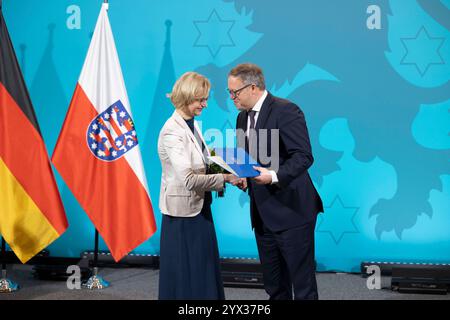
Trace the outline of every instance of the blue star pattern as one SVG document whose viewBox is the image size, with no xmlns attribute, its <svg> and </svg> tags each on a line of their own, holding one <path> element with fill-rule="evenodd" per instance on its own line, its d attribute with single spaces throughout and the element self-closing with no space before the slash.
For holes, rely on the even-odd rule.
<svg viewBox="0 0 450 320">
<path fill-rule="evenodd" d="M 359 209 L 358 207 L 349 207 L 344 205 L 340 197 L 336 196 L 329 207 L 325 207 L 326 214 L 320 216 L 320 221 L 317 227 L 316 232 L 324 233 L 328 233 L 336 244 L 338 246 L 340 242 L 345 234 L 355 234 L 359 232 L 356 226 L 355 227 L 354 219 Z"/>
<path fill-rule="evenodd" d="M 439 51 L 446 39 L 442 37 L 431 37 L 423 25 L 414 38 L 400 38 L 406 51 L 406 52 L 400 63 L 403 65 L 414 65 L 422 77 L 423 77 L 432 65 L 443 65 L 445 63 Z"/>
<path fill-rule="evenodd" d="M 212 57 L 215 58 L 223 47 L 234 47 L 235 43 L 231 37 L 230 32 L 236 22 L 233 20 L 222 20 L 214 8 L 211 13 L 207 20 L 201 21 L 193 21 L 194 24 L 199 34 L 194 44 L 194 47 L 207 47 Z"/>
<path fill-rule="evenodd" d="M 232 129 L 233 131 L 234 127 L 231 123 L 230 120 L 226 120 L 223 125 L 221 129 L 222 132 L 224 132 L 228 129 Z"/>
</svg>

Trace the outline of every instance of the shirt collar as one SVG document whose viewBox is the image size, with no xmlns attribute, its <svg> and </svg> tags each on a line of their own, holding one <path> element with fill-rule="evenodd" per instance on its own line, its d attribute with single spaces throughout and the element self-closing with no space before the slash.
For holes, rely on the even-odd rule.
<svg viewBox="0 0 450 320">
<path fill-rule="evenodd" d="M 262 105 L 268 94 L 267 90 L 264 90 L 263 94 L 252 109 L 253 111 L 260 112 Z"/>
</svg>

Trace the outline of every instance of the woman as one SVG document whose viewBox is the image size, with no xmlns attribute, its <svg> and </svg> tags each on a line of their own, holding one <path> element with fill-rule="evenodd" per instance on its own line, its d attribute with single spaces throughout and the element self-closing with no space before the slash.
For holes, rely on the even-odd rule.
<svg viewBox="0 0 450 320">
<path fill-rule="evenodd" d="M 162 167 L 161 189 L 159 206 L 162 213 L 161 239 L 160 246 L 160 266 L 159 299 L 224 299 L 224 292 L 221 276 L 217 241 L 210 206 L 212 201 L 211 190 L 219 191 L 223 189 L 226 182 L 231 182 L 235 180 L 232 175 L 222 174 L 207 174 L 207 158 L 209 152 L 194 117 L 200 115 L 202 110 L 206 107 L 210 88 L 210 81 L 202 75 L 192 72 L 183 74 L 176 82 L 170 95 L 170 99 L 176 110 L 161 129 L 158 142 L 158 152 Z"/>
</svg>

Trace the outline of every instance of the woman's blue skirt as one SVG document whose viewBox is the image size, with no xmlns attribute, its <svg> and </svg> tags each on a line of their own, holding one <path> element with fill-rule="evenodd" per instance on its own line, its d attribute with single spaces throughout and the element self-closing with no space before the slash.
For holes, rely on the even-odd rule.
<svg viewBox="0 0 450 320">
<path fill-rule="evenodd" d="M 202 300 L 210 299 L 219 300 L 225 299 L 223 285 L 221 277 L 219 255 L 216 235 L 209 203 L 205 203 L 200 214 L 194 217 L 174 217 L 163 214 L 161 230 L 160 257 L 159 300 L 189 299 Z"/>
</svg>

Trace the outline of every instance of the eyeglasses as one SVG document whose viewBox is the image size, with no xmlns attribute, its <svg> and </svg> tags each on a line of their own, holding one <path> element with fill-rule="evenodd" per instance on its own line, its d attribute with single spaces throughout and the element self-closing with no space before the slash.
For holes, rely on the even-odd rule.
<svg viewBox="0 0 450 320">
<path fill-rule="evenodd" d="M 250 84 L 244 85 L 244 86 L 236 90 L 232 90 L 228 89 L 226 90 L 228 91 L 230 95 L 233 100 L 237 98 L 242 90 L 243 90 L 248 87 L 253 85 L 252 83 Z"/>
</svg>

